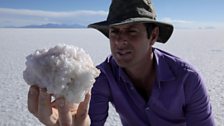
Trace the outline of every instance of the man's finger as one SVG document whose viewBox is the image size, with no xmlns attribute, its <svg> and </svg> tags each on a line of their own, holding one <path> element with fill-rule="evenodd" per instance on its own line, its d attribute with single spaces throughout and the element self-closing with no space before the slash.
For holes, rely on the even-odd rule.
<svg viewBox="0 0 224 126">
<path fill-rule="evenodd" d="M 38 107 L 38 119 L 43 123 L 47 125 L 52 125 L 56 124 L 57 120 L 58 116 L 57 118 L 57 113 L 53 112 L 55 113 L 52 113 L 51 100 L 51 95 L 47 93 L 46 89 L 40 89 L 39 92 Z"/>
<path fill-rule="evenodd" d="M 84 101 L 80 102 L 77 112 L 76 117 L 76 119 L 85 119 L 86 118 L 88 114 L 89 104 L 91 96 L 89 92 L 85 95 L 85 97 Z"/>
<path fill-rule="evenodd" d="M 59 122 L 60 126 L 71 126 L 73 122 L 72 121 L 72 114 L 70 110 L 70 107 L 67 102 L 66 103 L 64 98 L 59 98 L 61 99 L 57 99 L 56 102 L 55 100 L 56 104 L 59 114 Z"/>
<path fill-rule="evenodd" d="M 27 103 L 28 105 L 28 109 L 31 113 L 37 117 L 38 109 L 38 103 L 39 89 L 37 86 L 32 86 L 29 88 L 28 97 Z"/>
</svg>

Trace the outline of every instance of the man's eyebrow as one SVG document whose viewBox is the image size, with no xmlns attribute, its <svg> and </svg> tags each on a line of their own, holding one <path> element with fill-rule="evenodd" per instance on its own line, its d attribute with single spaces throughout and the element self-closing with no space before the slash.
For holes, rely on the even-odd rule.
<svg viewBox="0 0 224 126">
<path fill-rule="evenodd" d="M 110 26 L 109 29 L 119 29 L 113 26 Z"/>
</svg>

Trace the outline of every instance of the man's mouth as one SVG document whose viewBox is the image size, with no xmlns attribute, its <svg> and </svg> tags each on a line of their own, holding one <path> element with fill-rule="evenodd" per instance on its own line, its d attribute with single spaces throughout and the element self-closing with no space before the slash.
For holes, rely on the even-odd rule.
<svg viewBox="0 0 224 126">
<path fill-rule="evenodd" d="M 130 52 L 132 51 L 117 51 L 117 55 L 120 56 L 126 56 L 132 53 Z"/>
</svg>

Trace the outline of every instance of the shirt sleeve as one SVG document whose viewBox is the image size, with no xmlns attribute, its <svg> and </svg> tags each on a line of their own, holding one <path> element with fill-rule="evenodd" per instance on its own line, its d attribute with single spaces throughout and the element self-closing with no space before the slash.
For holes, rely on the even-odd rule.
<svg viewBox="0 0 224 126">
<path fill-rule="evenodd" d="M 109 107 L 108 104 L 110 100 L 110 92 L 108 82 L 106 76 L 101 72 L 100 76 L 97 78 L 92 89 L 90 105 L 89 111 L 89 115 L 91 120 L 91 126 L 104 126 L 104 124 L 108 116 L 108 111 Z"/>
<path fill-rule="evenodd" d="M 205 88 L 204 83 L 201 78 L 197 73 L 193 72 L 187 77 L 189 77 L 185 86 L 186 100 L 186 108 L 185 106 L 186 120 L 187 126 L 215 126 L 213 117 L 212 112 L 211 103 L 210 105 L 209 97 Z"/>
</svg>

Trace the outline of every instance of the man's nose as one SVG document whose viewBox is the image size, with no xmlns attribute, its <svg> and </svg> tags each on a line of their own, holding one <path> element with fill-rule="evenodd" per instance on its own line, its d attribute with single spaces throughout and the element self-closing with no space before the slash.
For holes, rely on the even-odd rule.
<svg viewBox="0 0 224 126">
<path fill-rule="evenodd" d="M 122 46 L 126 46 L 128 43 L 128 37 L 126 33 L 124 32 L 120 32 L 117 37 L 116 42 L 117 45 Z"/>
</svg>

